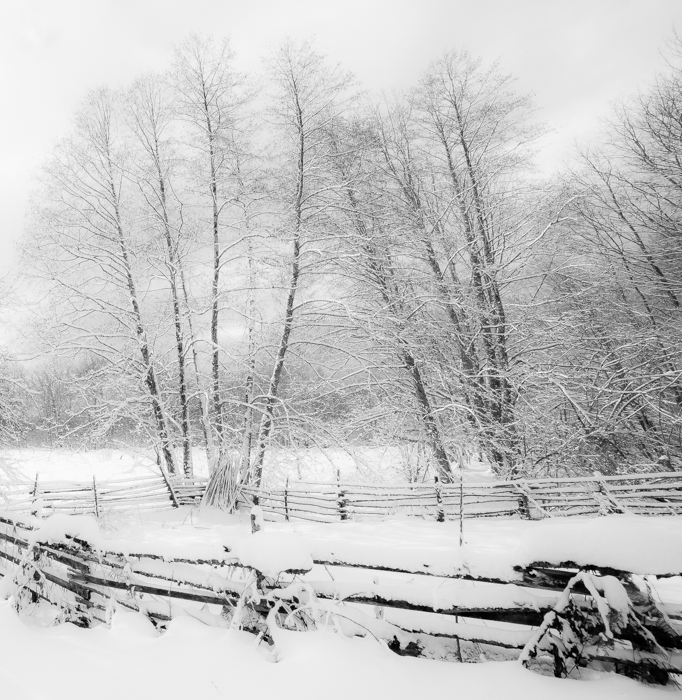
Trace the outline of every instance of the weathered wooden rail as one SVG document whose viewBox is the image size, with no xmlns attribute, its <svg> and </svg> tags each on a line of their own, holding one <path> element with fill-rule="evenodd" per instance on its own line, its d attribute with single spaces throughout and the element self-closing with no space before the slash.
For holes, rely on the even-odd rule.
<svg viewBox="0 0 682 700">
<path fill-rule="evenodd" d="M 640 515 L 682 515 L 682 473 L 658 473 L 549 479 L 525 479 L 479 483 L 392 484 L 388 485 L 296 482 L 279 489 L 255 488 L 248 485 L 241 486 L 238 506 L 250 508 L 257 500 L 268 520 L 304 520 L 324 522 L 412 517 L 441 520 L 489 517 L 517 517 L 537 519 L 578 515 L 603 515 L 611 513 L 630 513 Z M 19 513 L 41 512 L 102 515 L 131 510 L 143 512 L 199 503 L 204 493 L 208 479 L 204 477 L 185 478 L 151 475 L 103 481 L 81 482 L 35 480 L 17 484 L 0 484 L 0 507 Z"/>
<path fill-rule="evenodd" d="M 327 483 L 296 483 L 281 489 L 255 489 L 249 486 L 242 487 L 242 504 L 249 505 L 256 500 L 270 520 L 308 520 L 321 522 L 401 516 L 453 520 L 476 517 L 521 517 L 539 519 L 549 517 L 627 513 L 642 515 L 682 515 L 682 473 L 658 473 L 549 479 L 525 479 L 481 483 L 429 484 L 405 484 L 383 485 Z"/>
<path fill-rule="evenodd" d="M 544 562 L 517 569 L 509 579 L 490 579 L 471 571 L 453 572 L 436 588 L 423 585 L 422 571 L 395 564 L 373 567 L 351 559 L 315 560 L 313 569 L 286 570 L 274 579 L 248 567 L 226 547 L 222 556 L 210 559 L 175 558 L 152 552 L 122 551 L 113 540 L 93 543 L 70 535 L 55 537 L 53 529 L 41 536 L 39 519 L 0 513 L 0 563 L 16 583 L 15 596 L 21 606 L 43 599 L 62 609 L 64 619 L 81 625 L 108 624 L 114 605 L 145 613 L 160 628 L 176 615 L 191 615 L 210 625 L 227 626 L 246 611 L 239 625 L 267 640 L 269 613 L 280 608 L 279 625 L 294 617 L 298 630 L 316 625 L 313 610 L 339 618 L 344 633 L 382 637 L 396 653 L 465 660 L 479 658 L 481 651 L 519 658 L 528 663 L 553 663 L 556 675 L 566 675 L 568 662 L 587 666 L 597 661 L 627 675 L 659 683 L 667 682 L 682 670 L 682 606 L 656 602 L 642 579 L 629 572 L 592 566 L 582 569 L 569 562 Z M 615 585 L 627 595 L 627 608 L 612 605 L 608 593 Z M 345 567 L 368 570 L 364 580 L 345 580 L 340 574 Z M 391 581 L 378 582 L 370 572 L 378 569 L 391 573 Z M 567 624 L 572 626 L 565 642 L 561 634 Z"/>
<path fill-rule="evenodd" d="M 44 513 L 92 514 L 98 517 L 106 514 L 132 510 L 141 511 L 161 510 L 182 505 L 190 505 L 200 501 L 207 482 L 206 478 L 167 477 L 162 474 L 97 481 L 93 476 L 92 482 L 42 480 L 37 477 L 33 482 L 13 483 L 7 482 L 0 485 L 0 508 L 17 513 L 46 512 Z"/>
</svg>

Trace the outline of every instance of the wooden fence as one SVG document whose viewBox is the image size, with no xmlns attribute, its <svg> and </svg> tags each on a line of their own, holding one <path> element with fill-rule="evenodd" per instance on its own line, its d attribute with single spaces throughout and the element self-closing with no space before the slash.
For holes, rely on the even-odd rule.
<svg viewBox="0 0 682 700">
<path fill-rule="evenodd" d="M 451 484 L 432 483 L 383 485 L 327 483 L 296 483 L 277 490 L 242 487 L 242 503 L 249 505 L 256 500 L 268 518 L 274 520 L 309 520 L 323 522 L 405 516 L 450 520 L 475 517 L 521 517 L 537 519 L 559 516 L 628 513 L 643 515 L 682 515 L 682 473 L 659 473 L 569 478 L 522 479 L 511 481 L 497 481 L 477 484 L 468 482 Z"/>
<path fill-rule="evenodd" d="M 279 489 L 241 487 L 240 507 L 249 507 L 257 501 L 268 520 L 307 520 L 321 522 L 399 517 L 415 517 L 440 520 L 481 517 L 519 517 L 537 519 L 560 516 L 629 513 L 640 515 L 682 515 L 682 473 L 659 473 L 548 479 L 526 479 L 480 483 L 430 484 L 396 484 L 388 485 L 296 482 Z M 151 475 L 93 482 L 42 481 L 36 478 L 34 482 L 0 486 L 0 506 L 16 513 L 36 511 L 102 515 L 129 510 L 144 511 L 196 504 L 201 500 L 208 480 L 204 477 L 185 478 Z"/>
<path fill-rule="evenodd" d="M 93 514 L 100 517 L 106 514 L 124 511 L 148 511 L 193 504 L 201 499 L 207 482 L 206 478 L 167 477 L 162 474 L 97 481 L 94 476 L 92 482 L 58 481 L 43 481 L 37 476 L 33 482 L 13 483 L 7 482 L 0 485 L 0 508 L 15 512 L 34 512 L 80 514 Z"/>
<path fill-rule="evenodd" d="M 120 551 L 113 540 L 98 550 L 89 542 L 66 535 L 55 540 L 54 532 L 44 541 L 31 523 L 0 512 L 0 561 L 15 583 L 15 599 L 28 610 L 40 598 L 60 607 L 63 619 L 85 626 L 109 623 L 114 604 L 144 613 L 160 628 L 177 615 L 192 615 L 207 624 L 226 627 L 239 615 L 240 626 L 268 642 L 272 608 L 281 609 L 277 624 L 285 625 L 293 619 L 298 630 L 315 627 L 312 610 L 335 616 L 345 634 L 369 634 L 385 640 L 395 653 L 455 660 L 480 660 L 481 653 L 521 659 L 526 664 L 553 665 L 555 675 L 567 675 L 571 664 L 586 666 L 596 662 L 623 674 L 664 684 L 682 669 L 682 606 L 657 604 L 628 571 L 601 570 L 593 565 L 588 573 L 569 563 L 538 563 L 517 571 L 509 580 L 492 579 L 454 570 L 437 589 L 420 585 L 421 568 L 406 569 L 396 551 L 396 565 L 376 567 L 350 560 L 315 561 L 326 580 L 316 580 L 318 569 L 285 571 L 275 580 L 245 566 L 227 548 L 221 557 L 209 560 L 176 558 L 151 552 Z M 369 570 L 365 581 L 344 581 L 342 576 L 328 576 L 335 566 Z M 410 576 L 395 584 L 372 582 L 374 568 Z M 611 608 L 608 594 L 617 585 L 619 603 Z M 473 590 L 467 580 L 481 584 Z M 629 603 L 622 606 L 623 590 Z M 414 615 L 405 621 L 404 610 Z M 310 606 L 310 595 L 318 599 Z"/>
</svg>

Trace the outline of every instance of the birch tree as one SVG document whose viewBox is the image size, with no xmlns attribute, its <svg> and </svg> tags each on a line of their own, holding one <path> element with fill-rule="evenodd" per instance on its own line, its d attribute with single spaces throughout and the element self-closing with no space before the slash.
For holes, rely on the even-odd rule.
<svg viewBox="0 0 682 700">
<path fill-rule="evenodd" d="M 254 483 L 259 484 L 262 476 L 263 462 L 273 424 L 274 414 L 292 332 L 294 328 L 297 305 L 307 250 L 320 232 L 315 230 L 324 209 L 327 178 L 323 168 L 326 145 L 323 130 L 345 107 L 351 78 L 337 67 L 329 67 L 322 56 L 307 44 L 296 45 L 287 41 L 270 60 L 269 70 L 275 93 L 275 106 L 271 114 L 278 135 L 285 139 L 286 149 L 282 155 L 282 232 L 291 243 L 289 271 L 281 332 L 274 354 L 273 367 L 262 404 L 263 413 L 259 427 L 255 454 L 251 468 Z"/>
<path fill-rule="evenodd" d="M 225 240 L 225 211 L 231 201 L 230 176 L 231 161 L 234 157 L 235 132 L 238 127 L 245 98 L 238 90 L 239 78 L 234 69 L 233 55 L 227 41 L 218 42 L 192 35 L 177 51 L 174 72 L 174 84 L 177 96 L 176 112 L 192 128 L 193 136 L 192 144 L 196 154 L 195 175 L 201 200 L 208 200 L 209 215 L 208 220 L 212 253 L 212 274 L 210 288 L 210 341 L 211 375 L 210 403 L 214 435 L 208 435 L 211 464 L 216 462 L 217 454 L 212 447 L 214 440 L 222 446 L 224 423 L 221 371 L 221 350 L 219 331 L 223 291 L 221 279 L 228 247 Z"/>
<path fill-rule="evenodd" d="M 115 99 L 109 90 L 100 90 L 90 94 L 76 121 L 74 135 L 60 145 L 46 168 L 44 197 L 36 209 L 32 237 L 24 244 L 29 262 L 48 283 L 60 304 L 60 325 L 65 336 L 63 342 L 74 352 L 90 352 L 105 358 L 120 371 L 134 371 L 142 381 L 154 426 L 159 451 L 169 472 L 176 473 L 173 440 L 148 324 L 143 311 L 144 296 L 140 294 L 140 267 L 137 255 L 139 241 L 126 182 L 125 150 L 120 140 Z M 136 360 L 128 352 L 134 347 L 137 354 Z"/>
<path fill-rule="evenodd" d="M 182 464 L 185 475 L 190 476 L 192 472 L 190 421 L 190 399 L 188 383 L 186 328 L 190 310 L 183 295 L 184 288 L 183 257 L 187 246 L 183 231 L 182 204 L 178 199 L 179 183 L 172 181 L 177 171 L 173 166 L 173 156 L 169 142 L 172 116 L 172 106 L 169 102 L 168 92 L 158 78 L 148 76 L 138 80 L 127 95 L 127 112 L 129 124 L 139 146 L 141 157 L 132 167 L 131 176 L 139 187 L 149 215 L 151 227 L 158 235 L 162 242 L 162 274 L 168 281 L 172 307 L 172 319 L 177 361 L 177 396 L 180 412 L 180 441 L 182 449 Z"/>
</svg>

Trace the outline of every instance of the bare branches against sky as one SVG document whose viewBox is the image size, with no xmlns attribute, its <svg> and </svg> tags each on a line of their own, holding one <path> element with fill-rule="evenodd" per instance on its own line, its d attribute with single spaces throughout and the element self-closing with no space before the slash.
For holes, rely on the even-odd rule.
<svg viewBox="0 0 682 700">
<path fill-rule="evenodd" d="M 490 0 L 482 3 L 459 0 L 347 0 L 343 3 L 314 0 L 268 0 L 246 3 L 200 0 L 191 3 L 155 0 L 7 0 L 0 11 L 0 78 L 4 107 L 0 112 L 0 188 L 3 204 L 0 213 L 0 269 L 6 272 L 14 259 L 13 244 L 22 230 L 32 174 L 55 142 L 66 130 L 77 105 L 87 90 L 100 85 L 123 86 L 144 71 L 167 68 L 174 48 L 190 32 L 229 36 L 242 70 L 259 72 L 263 55 L 286 36 L 314 39 L 319 49 L 357 75 L 360 82 L 369 89 L 388 92 L 411 85 L 431 60 L 448 49 L 465 49 L 490 61 L 500 56 L 503 68 L 518 77 L 521 89 L 535 93 L 541 117 L 555 129 L 543 151 L 543 166 L 549 169 L 567 153 L 575 138 L 585 137 L 612 102 L 644 86 L 664 63 L 659 49 L 682 18 L 682 4 L 677 0 L 575 0 L 569 3 L 540 0 Z"/>
</svg>

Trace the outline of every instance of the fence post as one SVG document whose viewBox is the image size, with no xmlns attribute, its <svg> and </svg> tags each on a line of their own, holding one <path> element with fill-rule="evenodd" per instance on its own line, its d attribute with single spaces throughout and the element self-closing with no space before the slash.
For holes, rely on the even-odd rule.
<svg viewBox="0 0 682 700">
<path fill-rule="evenodd" d="M 531 488 L 526 480 L 520 480 L 515 482 L 515 487 L 519 494 L 519 511 L 521 516 L 524 516 L 528 519 L 536 519 L 531 511 L 531 505 L 539 512 L 540 518 L 545 517 L 549 518 L 553 517 L 552 513 L 546 510 L 537 499 L 533 497 Z"/>
<path fill-rule="evenodd" d="M 98 496 L 96 482 L 96 478 L 94 474 L 93 476 L 93 490 L 95 510 L 95 514 L 98 519 L 99 519 L 100 515 L 99 511 Z"/>
<path fill-rule="evenodd" d="M 264 525 L 264 521 L 263 512 L 260 506 L 256 504 L 257 505 L 252 506 L 250 513 L 250 517 L 252 534 L 254 534 L 262 530 Z"/>
<path fill-rule="evenodd" d="M 524 492 L 517 484 L 516 488 L 519 493 L 518 498 L 518 507 L 519 515 L 523 518 L 527 519 L 531 519 L 530 504 L 527 493 Z"/>
<path fill-rule="evenodd" d="M 613 511 L 613 506 L 606 495 L 604 494 L 599 480 L 600 474 L 599 472 L 594 472 L 592 480 L 588 482 L 589 486 L 588 486 L 591 497 L 595 500 L 598 508 L 598 515 L 603 516 L 610 515 Z"/>
<path fill-rule="evenodd" d="M 435 489 L 437 505 L 437 522 L 445 522 L 445 515 L 442 502 L 441 483 L 438 475 L 434 476 L 435 485 Z"/>
<path fill-rule="evenodd" d="M 179 507 L 179 503 L 176 494 L 170 481 L 163 467 L 160 467 L 161 474 L 169 490 L 170 494 L 171 501 L 176 509 Z"/>
<path fill-rule="evenodd" d="M 622 513 L 630 513 L 630 511 L 625 505 L 620 502 L 608 488 L 602 476 L 601 472 L 595 470 L 594 475 L 597 481 L 598 489 L 601 495 L 605 498 L 608 503 L 607 509 Z M 599 512 L 601 516 L 603 513 Z"/>
<path fill-rule="evenodd" d="M 289 516 L 288 497 L 288 493 L 289 477 L 287 476 L 285 485 L 284 496 L 285 519 L 289 523 Z"/>
<path fill-rule="evenodd" d="M 459 502 L 460 528 L 460 533 L 459 544 L 461 549 L 463 543 L 463 522 L 464 518 L 463 507 L 463 475 L 462 468 L 460 465 Z M 459 637 L 457 641 L 458 647 L 458 653 L 461 662 L 461 651 L 459 647 Z"/>
<path fill-rule="evenodd" d="M 31 515 L 35 517 L 39 517 L 38 512 L 38 506 L 37 502 L 39 498 L 39 485 L 38 481 L 39 477 L 38 471 L 36 474 L 32 496 Z"/>
<path fill-rule="evenodd" d="M 341 520 L 344 521 L 349 519 L 348 509 L 347 511 L 348 502 L 345 491 L 341 489 L 340 476 L 340 470 L 341 469 L 337 468 L 337 486 L 338 490 L 337 495 L 337 504 L 339 511 Z"/>
</svg>

